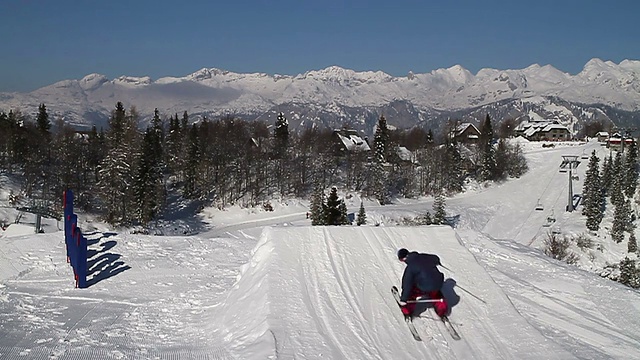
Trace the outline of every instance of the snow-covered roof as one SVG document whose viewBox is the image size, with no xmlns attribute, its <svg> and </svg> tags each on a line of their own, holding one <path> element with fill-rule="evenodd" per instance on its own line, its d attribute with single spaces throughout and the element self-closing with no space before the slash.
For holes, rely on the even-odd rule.
<svg viewBox="0 0 640 360">
<path fill-rule="evenodd" d="M 456 126 L 456 133 L 459 135 L 463 133 L 465 131 L 470 127 L 471 127 L 476 130 L 479 134 L 480 132 L 474 124 L 470 123 L 461 123 Z"/>
<path fill-rule="evenodd" d="M 601 131 L 596 134 L 598 136 L 609 136 L 609 133 L 605 131 Z"/>
<path fill-rule="evenodd" d="M 369 145 L 364 139 L 357 135 L 353 134 L 347 134 L 345 135 L 338 133 L 337 134 L 339 138 L 344 145 L 347 150 L 352 151 L 369 151 L 370 149 Z"/>
<path fill-rule="evenodd" d="M 526 137 L 530 137 L 539 131 L 543 132 L 547 132 L 553 130 L 565 130 L 570 132 L 566 126 L 560 124 L 556 121 L 535 121 L 531 122 L 524 122 L 519 124 L 515 129 L 523 132 Z"/>
<path fill-rule="evenodd" d="M 412 152 L 405 147 L 400 146 L 400 147 L 397 148 L 397 154 L 401 160 L 406 161 L 411 161 L 413 160 L 413 156 Z"/>
<path fill-rule="evenodd" d="M 549 124 L 541 130 L 544 132 L 547 132 L 553 130 L 567 130 L 568 132 L 568 128 L 565 126 L 558 124 Z"/>
<path fill-rule="evenodd" d="M 536 127 L 531 126 L 524 131 L 524 135 L 527 137 L 531 137 L 532 136 L 540 130 Z"/>
</svg>

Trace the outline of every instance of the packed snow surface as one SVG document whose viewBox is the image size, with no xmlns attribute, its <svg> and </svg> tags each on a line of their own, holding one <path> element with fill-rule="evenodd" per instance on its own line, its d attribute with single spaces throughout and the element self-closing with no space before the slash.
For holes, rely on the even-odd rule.
<svg viewBox="0 0 640 360">
<path fill-rule="evenodd" d="M 419 359 L 640 359 L 640 293 L 586 270 L 588 260 L 581 260 L 580 267 L 551 259 L 541 252 L 544 237 L 551 228 L 568 235 L 586 232 L 580 211 L 564 212 L 568 199 L 568 174 L 557 171 L 563 155 L 579 155 L 581 163 L 575 171 L 574 192 L 580 193 L 587 161 L 580 156 L 594 150 L 601 158 L 610 152 L 594 141 L 585 143 L 558 143 L 555 148 L 542 148 L 540 143 L 522 143 L 531 168 L 525 176 L 501 184 L 469 186 L 466 193 L 447 199 L 447 211 L 456 226 L 400 226 L 400 219 L 431 210 L 432 199 L 398 200 L 392 205 L 380 206 L 364 201 L 369 223 L 365 226 L 313 227 L 305 215 L 309 205 L 303 201 L 274 204 L 275 212 L 235 208 L 225 210 L 207 209 L 201 214 L 210 229 L 194 235 L 148 236 L 112 229 L 79 213 L 80 224 L 89 240 L 89 289 L 75 289 L 70 266 L 66 262 L 63 235 L 55 221 L 44 221 L 44 234 L 33 234 L 32 220 L 26 213 L 19 224 L 11 224 L 0 236 L 0 359 Z M 404 267 L 394 256 L 399 247 L 438 254 L 445 267 L 445 296 L 452 306 L 450 318 L 463 339 L 453 341 L 429 307 L 414 321 L 424 341 L 414 341 L 389 290 L 399 285 Z M 627 244 L 613 244 L 604 228 L 597 236 L 605 250 L 587 249 L 594 267 L 618 261 Z M 361 200 L 356 196 L 346 200 L 350 211 L 357 211 Z M 14 215 L 8 207 L 1 207 L 0 215 L 9 219 Z M 553 227 L 542 226 L 552 212 L 556 220 Z M 534 210 L 539 202 L 545 210 Z M 5 177 L 0 184 L 10 186 Z"/>
</svg>

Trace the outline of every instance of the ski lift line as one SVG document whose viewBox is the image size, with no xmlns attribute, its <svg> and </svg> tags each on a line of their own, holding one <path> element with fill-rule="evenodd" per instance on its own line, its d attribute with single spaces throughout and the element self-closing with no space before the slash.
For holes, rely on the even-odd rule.
<svg viewBox="0 0 640 360">
<path fill-rule="evenodd" d="M 514 238 L 515 239 L 519 236 L 523 229 L 525 223 L 527 223 L 531 217 L 534 212 L 538 211 L 534 208 L 534 209 L 530 210 L 529 214 L 525 220 L 525 221 L 520 224 L 519 229 Z M 555 170 L 549 175 L 549 180 L 542 192 L 543 196 L 547 191 L 553 179 L 556 174 Z M 538 230 L 538 231 L 534 237 L 528 245 L 529 247 L 534 242 L 543 226 L 541 225 Z M 556 200 L 554 203 L 555 206 L 557 202 L 562 193 L 561 191 Z"/>
</svg>

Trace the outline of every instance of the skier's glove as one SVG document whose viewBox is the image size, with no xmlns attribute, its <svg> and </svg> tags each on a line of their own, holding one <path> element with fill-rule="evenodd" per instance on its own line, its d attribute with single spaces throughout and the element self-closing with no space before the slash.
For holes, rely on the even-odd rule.
<svg viewBox="0 0 640 360">
<path fill-rule="evenodd" d="M 408 304 L 404 301 L 399 301 L 399 305 L 403 307 L 407 305 Z"/>
</svg>

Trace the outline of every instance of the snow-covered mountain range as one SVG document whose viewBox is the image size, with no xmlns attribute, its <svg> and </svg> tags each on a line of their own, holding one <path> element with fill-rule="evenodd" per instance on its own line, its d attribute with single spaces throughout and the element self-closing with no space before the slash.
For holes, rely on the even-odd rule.
<svg viewBox="0 0 640 360">
<path fill-rule="evenodd" d="M 239 116 L 248 120 L 259 119 L 275 122 L 274 114 L 281 111 L 286 114 L 292 127 L 309 126 L 311 122 L 337 127 L 347 125 L 370 132 L 381 113 L 387 117 L 389 124 L 398 127 L 409 127 L 417 124 L 438 129 L 447 119 L 480 120 L 488 113 L 498 121 L 508 118 L 534 118 L 556 119 L 570 126 L 577 132 L 584 121 L 599 120 L 629 127 L 640 121 L 640 60 L 625 60 L 619 63 L 592 58 L 579 74 L 573 75 L 558 70 L 550 65 L 540 66 L 536 64 L 517 70 L 482 69 L 476 75 L 459 65 L 422 74 L 410 72 L 406 77 L 395 77 L 380 71 L 359 72 L 334 66 L 293 76 L 259 73 L 243 74 L 212 68 L 205 68 L 183 77 L 166 77 L 154 80 L 148 77 L 122 76 L 111 80 L 101 74 L 90 74 L 79 80 L 66 80 L 26 93 L 0 93 L 0 110 L 20 109 L 23 113 L 35 114 L 40 103 L 45 103 L 54 119 L 61 117 L 75 126 L 103 125 L 117 101 L 122 101 L 127 107 L 134 106 L 144 118 L 149 117 L 155 108 L 167 116 L 186 111 L 194 118 L 201 116 L 212 118 L 229 115 Z"/>
</svg>

